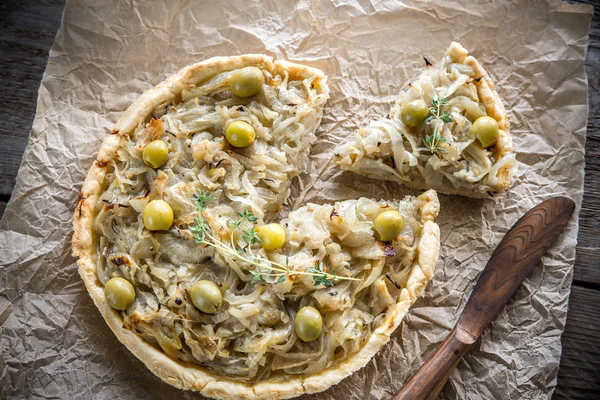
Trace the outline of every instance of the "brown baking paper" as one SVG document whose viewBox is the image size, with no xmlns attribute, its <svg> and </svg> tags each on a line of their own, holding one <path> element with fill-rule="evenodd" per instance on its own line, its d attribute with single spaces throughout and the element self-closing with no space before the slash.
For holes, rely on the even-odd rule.
<svg viewBox="0 0 600 400">
<path fill-rule="evenodd" d="M 175 389 L 156 378 L 118 342 L 97 311 L 79 278 L 70 247 L 73 211 L 84 176 L 94 160 L 102 140 L 122 113 L 140 94 L 184 66 L 214 56 L 262 53 L 322 68 L 329 77 L 331 96 L 304 174 L 295 184 L 290 203 L 293 208 L 307 202 L 330 202 L 363 196 L 386 199 L 402 197 L 407 191 L 397 184 L 378 182 L 339 170 L 330 161 L 332 149 L 372 118 L 387 112 L 404 81 L 424 67 L 423 55 L 433 62 L 440 58 L 452 40 L 460 41 L 489 71 L 508 110 L 518 159 L 518 172 L 509 191 L 492 200 L 470 200 L 462 197 L 440 196 L 441 253 L 435 276 L 424 297 L 418 300 L 388 345 L 363 369 L 322 394 L 305 397 L 329 399 L 388 399 L 442 340 L 455 323 L 480 272 L 500 239 L 525 211 L 550 196 L 565 195 L 582 204 L 585 130 L 588 106 L 584 60 L 592 8 L 550 1 L 464 2 L 382 1 L 201 1 L 173 2 L 89 0 L 69 0 L 40 88 L 35 120 L 15 189 L 0 226 L 0 322 L 1 326 L 0 397 L 101 398 L 199 398 L 198 394 Z M 550 396 L 555 386 L 575 255 L 577 220 L 576 215 L 553 247 L 454 372 L 441 397 L 445 399 L 538 399 Z"/>
</svg>

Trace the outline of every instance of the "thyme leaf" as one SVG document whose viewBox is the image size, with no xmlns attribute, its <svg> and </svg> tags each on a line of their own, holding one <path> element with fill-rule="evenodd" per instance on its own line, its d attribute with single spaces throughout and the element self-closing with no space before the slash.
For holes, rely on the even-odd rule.
<svg viewBox="0 0 600 400">
<path fill-rule="evenodd" d="M 238 215 L 240 216 L 242 220 L 245 219 L 249 221 L 249 222 L 253 222 L 257 221 L 258 218 L 253 215 L 252 211 L 250 211 L 246 209 L 245 208 L 243 212 L 239 211 L 238 210 Z"/>
<path fill-rule="evenodd" d="M 262 238 L 261 240 L 257 232 L 253 226 L 251 229 L 247 230 L 243 230 L 243 240 L 250 246 L 253 244 L 262 242 Z"/>
<path fill-rule="evenodd" d="M 308 270 L 314 274 L 313 278 L 314 282 L 314 286 L 325 285 L 323 286 L 331 287 L 335 284 L 331 281 L 337 279 L 337 273 L 330 274 L 325 271 L 325 267 L 323 261 L 320 261 L 315 268 L 308 268 Z"/>
<path fill-rule="evenodd" d="M 448 123 L 453 121 L 448 111 L 444 111 L 440 118 L 446 123 Z"/>
<path fill-rule="evenodd" d="M 213 201 L 214 197 L 213 195 L 205 191 L 201 191 L 196 195 L 194 196 L 196 200 L 196 207 L 198 211 L 204 211 L 206 207 L 207 204 Z"/>
<path fill-rule="evenodd" d="M 256 271 L 252 270 L 249 271 L 253 277 L 251 281 L 252 284 L 254 284 L 261 280 L 262 276 L 262 274 Z"/>
<path fill-rule="evenodd" d="M 439 143 L 443 143 L 447 140 L 441 136 L 439 132 L 435 132 L 431 135 L 426 135 L 425 139 L 423 137 L 423 142 L 425 146 L 430 152 L 434 153 L 435 151 L 439 151 L 444 153 L 446 152 L 443 148 L 439 147 Z"/>
</svg>

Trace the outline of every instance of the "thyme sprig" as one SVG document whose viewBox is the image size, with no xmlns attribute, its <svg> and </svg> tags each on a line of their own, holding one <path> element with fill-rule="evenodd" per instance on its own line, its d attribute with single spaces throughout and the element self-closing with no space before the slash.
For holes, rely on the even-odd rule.
<svg viewBox="0 0 600 400">
<path fill-rule="evenodd" d="M 210 226 L 204 217 L 207 205 L 213 200 L 213 196 L 202 190 L 194 198 L 196 205 L 197 215 L 194 219 L 194 224 L 189 227 L 196 243 L 213 247 L 224 252 L 230 256 L 253 265 L 254 269 L 249 271 L 252 276 L 251 284 L 261 281 L 272 283 L 274 278 L 278 278 L 274 283 L 284 282 L 288 276 L 300 275 L 313 276 L 314 286 L 323 285 L 329 287 L 334 286 L 334 282 L 338 280 L 348 280 L 361 281 L 357 278 L 338 276 L 335 271 L 329 273 L 323 261 L 319 261 L 315 268 L 311 267 L 306 271 L 296 271 L 290 268 L 288 255 L 283 264 L 267 259 L 253 253 L 251 246 L 261 242 L 255 226 L 242 230 L 242 236 L 245 246 L 241 248 L 236 246 L 234 238 L 235 232 L 240 229 L 243 222 L 247 221 L 253 224 L 258 218 L 253 215 L 252 211 L 246 209 L 242 212 L 237 212 L 240 218 L 234 221 L 228 221 L 228 225 L 232 228 L 229 243 L 224 243 L 213 235 Z"/>
<path fill-rule="evenodd" d="M 442 110 L 442 108 L 448 104 L 448 99 L 434 95 L 432 102 L 432 107 L 429 108 L 430 115 L 425 119 L 425 123 L 433 124 L 433 132 L 431 135 L 427 135 L 422 140 L 425 146 L 431 153 L 435 153 L 437 151 L 444 153 L 446 152 L 444 148 L 440 147 L 440 144 L 446 142 L 445 138 L 440 134 L 444 123 L 448 123 L 453 121 L 451 116 L 447 110 Z"/>
<path fill-rule="evenodd" d="M 422 139 L 425 146 L 431 153 L 438 151 L 445 153 L 446 151 L 439 145 L 445 142 L 445 138 L 443 138 L 439 132 L 435 131 L 430 135 L 426 135 L 426 137 Z"/>
<path fill-rule="evenodd" d="M 337 275 L 335 271 L 331 274 L 327 273 L 325 270 L 325 266 L 323 261 L 319 261 L 316 268 L 308 268 L 309 271 L 315 273 L 314 280 L 314 286 L 324 285 L 325 286 L 330 287 L 334 286 L 333 282 L 330 280 L 330 276 L 333 276 L 333 280 L 337 279 Z"/>
</svg>

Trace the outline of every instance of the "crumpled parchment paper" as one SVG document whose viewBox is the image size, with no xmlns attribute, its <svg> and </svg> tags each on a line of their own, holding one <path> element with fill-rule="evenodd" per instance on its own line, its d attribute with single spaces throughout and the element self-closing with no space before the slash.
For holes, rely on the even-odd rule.
<svg viewBox="0 0 600 400">
<path fill-rule="evenodd" d="M 567 195 L 581 205 L 587 101 L 584 60 L 592 8 L 551 1 L 462 2 L 390 1 L 255 1 L 251 0 L 162 2 L 153 1 L 69 0 L 40 88 L 36 116 L 15 189 L 0 226 L 0 397 L 91 398 L 199 398 L 197 394 L 178 390 L 160 381 L 117 341 L 94 306 L 77 273 L 70 248 L 72 216 L 79 189 L 103 139 L 123 111 L 143 92 L 184 66 L 217 55 L 263 53 L 320 67 L 329 75 L 331 95 L 320 130 L 320 139 L 312 150 L 306 172 L 296 184 L 289 204 L 295 207 L 305 202 L 329 202 L 362 196 L 390 199 L 403 196 L 407 191 L 397 184 L 378 182 L 341 171 L 329 162 L 332 149 L 372 118 L 387 111 L 403 82 L 424 66 L 423 56 L 436 62 L 453 39 L 460 42 L 478 58 L 491 74 L 509 112 L 519 169 L 510 191 L 493 200 L 475 200 L 441 195 L 441 253 L 435 277 L 387 346 L 362 370 L 322 394 L 306 398 L 341 399 L 388 399 L 451 330 L 482 268 L 505 232 L 527 209 L 554 195 Z M 555 385 L 575 254 L 578 220 L 575 216 L 555 245 L 484 334 L 482 339 L 458 366 L 441 395 L 443 399 L 538 399 L 550 396 Z"/>
</svg>

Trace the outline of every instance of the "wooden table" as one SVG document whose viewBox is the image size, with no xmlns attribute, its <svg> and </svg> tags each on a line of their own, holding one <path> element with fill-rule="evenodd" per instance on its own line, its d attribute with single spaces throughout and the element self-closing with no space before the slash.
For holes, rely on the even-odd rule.
<svg viewBox="0 0 600 400">
<path fill-rule="evenodd" d="M 583 0 L 597 6 L 590 32 L 590 43 L 586 61 L 586 69 L 589 81 L 589 98 L 590 106 L 586 147 L 585 192 L 581 214 L 575 271 L 566 326 L 562 340 L 563 352 L 554 399 L 600 399 L 600 268 L 598 260 L 600 256 L 600 40 L 600 2 L 592 0 Z M 47 63 L 48 53 L 61 20 L 65 0 L 4 0 L 0 7 L 0 95 L 5 104 L 0 109 L 0 200 L 0 216 L 2 215 L 13 189 L 22 154 L 26 146 L 35 113 L 37 94 L 41 79 Z"/>
</svg>

